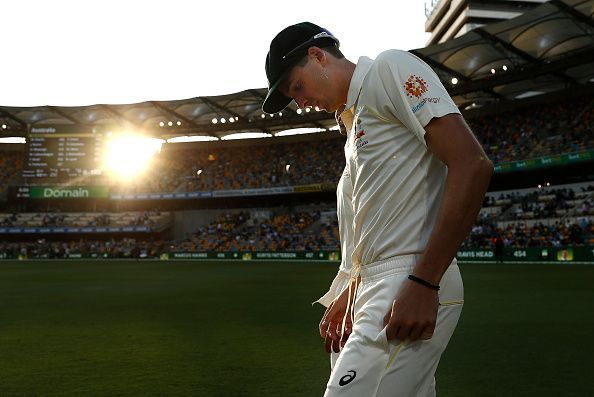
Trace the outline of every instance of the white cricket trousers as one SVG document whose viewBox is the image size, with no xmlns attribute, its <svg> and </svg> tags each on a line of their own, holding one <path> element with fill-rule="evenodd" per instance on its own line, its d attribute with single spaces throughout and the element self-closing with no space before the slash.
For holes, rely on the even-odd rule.
<svg viewBox="0 0 594 397">
<path fill-rule="evenodd" d="M 440 283 L 439 299 L 440 303 L 434 335 L 430 340 L 420 340 L 413 343 L 399 340 L 387 340 L 383 320 L 402 284 L 408 281 L 407 276 L 411 274 L 415 264 L 415 254 L 397 257 L 363 266 L 360 271 L 361 279 L 355 302 L 353 330 L 348 340 L 333 366 L 324 397 L 416 397 L 435 396 L 435 373 L 440 359 L 457 325 L 463 307 L 463 285 L 461 276 L 455 258 L 445 273 Z"/>
</svg>

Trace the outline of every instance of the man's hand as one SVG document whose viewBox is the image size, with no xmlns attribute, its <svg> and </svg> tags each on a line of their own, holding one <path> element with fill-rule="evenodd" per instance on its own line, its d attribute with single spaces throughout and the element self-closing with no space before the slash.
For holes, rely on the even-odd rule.
<svg viewBox="0 0 594 397">
<path fill-rule="evenodd" d="M 419 339 L 430 339 L 435 330 L 439 300 L 437 291 L 431 289 L 409 280 L 406 280 L 393 302 L 391 309 L 384 318 L 384 326 L 387 325 L 386 334 L 388 340 L 394 339 L 398 339 L 402 341 L 407 340 L 413 342 Z"/>
<path fill-rule="evenodd" d="M 320 336 L 325 339 L 325 350 L 329 353 L 333 352 L 338 353 L 344 345 L 352 331 L 352 318 L 351 314 L 353 303 L 353 299 L 355 295 L 355 283 L 353 282 L 350 289 L 351 294 L 350 307 L 346 307 L 349 303 L 349 288 L 345 289 L 340 296 L 336 298 L 326 310 L 319 325 Z M 342 332 L 343 319 L 345 319 L 345 327 L 344 332 Z"/>
</svg>

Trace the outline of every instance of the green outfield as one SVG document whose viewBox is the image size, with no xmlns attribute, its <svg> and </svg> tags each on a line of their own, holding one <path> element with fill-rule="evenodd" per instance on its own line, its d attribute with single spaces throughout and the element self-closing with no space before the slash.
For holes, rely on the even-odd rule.
<svg viewBox="0 0 594 397">
<path fill-rule="evenodd" d="M 0 396 L 186 396 L 255 397 L 322 396 L 330 365 L 316 329 L 323 308 L 309 304 L 324 292 L 335 272 L 336 264 L 318 263 L 135 261 L 0 262 Z M 463 264 L 467 300 L 461 321 L 441 364 L 437 377 L 438 396 L 584 396 L 593 394 L 592 360 L 594 353 L 594 265 L 525 265 Z"/>
</svg>

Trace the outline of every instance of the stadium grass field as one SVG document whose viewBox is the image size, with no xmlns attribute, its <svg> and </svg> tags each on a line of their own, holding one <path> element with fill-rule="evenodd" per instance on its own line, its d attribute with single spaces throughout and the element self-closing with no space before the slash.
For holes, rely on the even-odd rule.
<svg viewBox="0 0 594 397">
<path fill-rule="evenodd" d="M 335 272 L 336 264 L 322 263 L 131 261 L 97 261 L 0 262 L 0 396 L 74 395 L 145 396 L 322 396 L 330 364 L 316 329 L 323 308 L 309 304 L 324 292 Z M 462 264 L 467 298 L 462 319 L 440 366 L 437 378 L 438 396 L 591 396 L 594 386 L 591 363 L 594 356 L 594 266 L 568 265 L 520 265 Z"/>
</svg>

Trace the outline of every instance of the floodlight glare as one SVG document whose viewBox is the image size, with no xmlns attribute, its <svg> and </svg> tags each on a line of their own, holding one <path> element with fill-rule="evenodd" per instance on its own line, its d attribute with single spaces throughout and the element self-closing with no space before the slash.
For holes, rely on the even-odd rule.
<svg viewBox="0 0 594 397">
<path fill-rule="evenodd" d="M 173 124 L 172 120 L 171 122 L 170 120 L 167 124 L 169 124 L 167 125 L 171 127 Z"/>
<path fill-rule="evenodd" d="M 300 109 L 297 109 L 297 114 L 302 114 L 302 109 L 298 108 Z"/>
<path fill-rule="evenodd" d="M 225 122 L 226 124 L 226 119 L 225 118 L 221 118 L 220 121 L 220 122 L 224 124 Z"/>
<path fill-rule="evenodd" d="M 496 72 L 494 68 L 492 68 L 491 71 L 492 74 L 496 74 L 494 73 Z"/>
<path fill-rule="evenodd" d="M 116 176 L 123 179 L 129 179 L 145 171 L 148 166 L 151 159 L 156 153 L 160 152 L 163 141 L 163 139 L 151 138 L 138 135 L 124 134 L 115 134 L 106 142 L 106 149 L 104 159 L 104 168 Z M 134 151 L 129 149 L 134 147 Z"/>
<path fill-rule="evenodd" d="M 214 124 L 217 124 L 218 120 L 215 118 L 214 118 L 210 121 Z"/>
<path fill-rule="evenodd" d="M 455 77 L 451 79 L 451 83 L 454 85 L 456 85 L 458 83 L 458 79 Z"/>
<path fill-rule="evenodd" d="M 182 122 L 181 124 L 181 121 L 177 121 L 177 125 L 180 126 L 181 126 Z"/>
<path fill-rule="evenodd" d="M 165 123 L 162 121 L 159 123 L 160 127 L 164 127 Z"/>
</svg>

